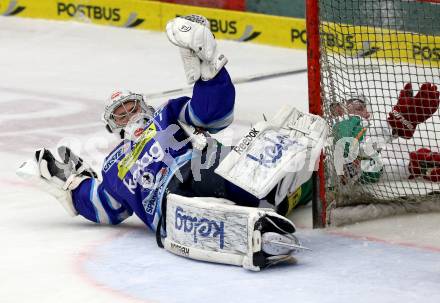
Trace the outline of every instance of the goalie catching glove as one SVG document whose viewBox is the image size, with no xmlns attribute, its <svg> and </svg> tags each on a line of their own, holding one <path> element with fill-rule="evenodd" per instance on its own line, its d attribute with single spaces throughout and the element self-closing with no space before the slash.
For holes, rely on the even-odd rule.
<svg viewBox="0 0 440 303">
<path fill-rule="evenodd" d="M 90 166 L 86 163 L 78 156 L 73 153 L 68 147 L 61 146 L 56 150 L 62 161 L 56 160 L 53 154 L 47 149 L 43 148 L 36 151 L 33 158 L 23 163 L 17 171 L 17 175 L 35 184 L 56 198 L 71 216 L 76 216 L 78 213 L 74 207 L 71 195 L 71 191 L 77 188 L 84 179 L 91 178 L 97 178 L 97 175 Z"/>
<path fill-rule="evenodd" d="M 294 224 L 289 220 L 275 213 L 272 209 L 254 208 L 234 205 L 232 201 L 216 198 L 191 198 L 173 194 L 168 194 L 166 201 L 166 223 L 163 230 L 165 235 L 159 244 L 172 253 L 197 260 L 240 266 L 253 271 L 258 271 L 272 265 L 283 262 L 295 262 L 292 254 L 304 249 L 294 234 L 296 230 Z"/>
<path fill-rule="evenodd" d="M 188 83 L 191 84 L 195 82 L 200 78 L 205 81 L 209 80 L 215 77 L 220 70 L 227 62 L 226 57 L 218 51 L 215 38 L 209 28 L 209 22 L 205 17 L 198 15 L 187 15 L 189 16 L 178 17 L 169 21 L 166 27 L 167 36 L 171 43 L 179 47 L 179 49 Z"/>
</svg>

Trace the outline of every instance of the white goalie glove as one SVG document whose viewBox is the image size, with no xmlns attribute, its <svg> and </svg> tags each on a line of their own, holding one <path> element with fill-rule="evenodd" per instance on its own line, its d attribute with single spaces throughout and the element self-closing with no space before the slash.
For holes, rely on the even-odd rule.
<svg viewBox="0 0 440 303">
<path fill-rule="evenodd" d="M 37 186 L 41 189 L 47 192 L 56 198 L 70 215 L 75 217 L 78 213 L 74 207 L 71 195 L 71 191 L 77 188 L 84 179 L 91 178 L 97 178 L 97 175 L 89 165 L 71 151 L 68 147 L 60 146 L 57 151 L 61 161 L 56 160 L 53 154 L 47 149 L 43 148 L 36 151 L 33 158 L 26 161 L 21 165 L 17 171 L 17 175 Z"/>
<path fill-rule="evenodd" d="M 187 15 L 189 16 L 178 17 L 169 21 L 166 27 L 167 36 L 171 43 L 181 48 L 180 52 L 184 67 L 188 83 L 192 84 L 200 78 L 205 81 L 212 79 L 227 62 L 226 57 L 218 51 L 216 41 L 212 33 L 209 28 L 209 22 L 205 17 L 198 15 Z"/>
<path fill-rule="evenodd" d="M 187 81 L 188 84 L 192 84 L 196 82 L 201 76 L 201 62 L 193 50 L 185 48 L 179 48 L 179 50 L 183 65 L 185 74 Z"/>
<path fill-rule="evenodd" d="M 276 207 L 288 194 L 293 193 L 304 183 L 310 179 L 325 143 L 328 131 L 328 127 L 324 119 L 319 116 L 303 113 L 291 106 L 281 109 L 274 118 L 267 122 L 259 122 L 239 142 L 221 163 L 215 172 L 260 199 L 266 197 L 271 190 L 277 186 L 275 194 L 275 203 Z"/>
</svg>

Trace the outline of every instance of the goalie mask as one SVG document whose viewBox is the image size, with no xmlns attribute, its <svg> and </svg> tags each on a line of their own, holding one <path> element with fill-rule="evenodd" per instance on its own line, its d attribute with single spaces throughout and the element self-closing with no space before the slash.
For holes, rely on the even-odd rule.
<svg viewBox="0 0 440 303">
<path fill-rule="evenodd" d="M 146 126 L 149 120 L 153 117 L 155 110 L 152 106 L 147 105 L 143 95 L 134 93 L 127 90 L 122 90 L 118 91 L 115 91 L 107 101 L 104 112 L 101 119 L 106 123 L 106 129 L 111 133 L 115 134 L 122 139 L 126 138 L 131 139 L 137 137 L 139 132 Z"/>
</svg>

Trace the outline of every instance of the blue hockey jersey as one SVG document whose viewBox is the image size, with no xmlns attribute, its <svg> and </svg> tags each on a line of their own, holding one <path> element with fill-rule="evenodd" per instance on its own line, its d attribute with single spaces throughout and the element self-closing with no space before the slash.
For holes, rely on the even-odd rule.
<svg viewBox="0 0 440 303">
<path fill-rule="evenodd" d="M 198 80 L 194 85 L 192 98 L 184 97 L 170 100 L 154 113 L 154 117 L 145 128 L 144 132 L 134 141 L 124 140 L 106 157 L 102 170 L 102 183 L 95 179 L 88 179 L 84 181 L 72 193 L 73 203 L 79 214 L 92 221 L 99 223 L 118 224 L 134 213 L 147 225 L 152 229 L 156 230 L 161 212 L 160 205 L 167 185 L 178 168 L 189 161 L 192 155 L 191 144 L 185 133 L 179 126 L 178 120 L 197 127 L 201 127 L 211 132 L 216 132 L 228 126 L 233 121 L 233 111 L 235 99 L 235 90 L 227 71 L 224 67 L 213 80 L 205 81 Z"/>
</svg>

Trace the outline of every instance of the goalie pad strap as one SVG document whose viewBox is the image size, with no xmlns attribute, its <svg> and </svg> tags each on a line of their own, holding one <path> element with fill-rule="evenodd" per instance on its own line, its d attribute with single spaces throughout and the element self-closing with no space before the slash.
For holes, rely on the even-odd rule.
<svg viewBox="0 0 440 303">
<path fill-rule="evenodd" d="M 193 247 L 185 246 L 167 238 L 164 241 L 164 248 L 169 251 L 175 254 L 185 257 L 197 260 L 211 262 L 233 265 L 238 266 L 242 266 L 244 261 L 244 255 L 226 253 L 211 251 L 207 251 L 203 249 Z"/>
</svg>

